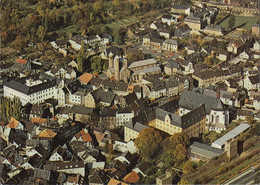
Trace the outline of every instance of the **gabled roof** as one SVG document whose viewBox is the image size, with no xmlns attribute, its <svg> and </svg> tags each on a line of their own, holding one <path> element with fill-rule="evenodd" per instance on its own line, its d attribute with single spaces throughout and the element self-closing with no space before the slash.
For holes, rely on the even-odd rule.
<svg viewBox="0 0 260 185">
<path fill-rule="evenodd" d="M 260 75 L 255 75 L 257 76 L 252 76 L 248 77 L 250 81 L 253 85 L 260 83 Z"/>
<path fill-rule="evenodd" d="M 144 66 L 154 64 L 155 64 L 158 62 L 153 58 L 149 59 L 133 62 L 128 68 L 130 68 L 128 69 Z"/>
<path fill-rule="evenodd" d="M 125 182 L 130 183 L 134 183 L 139 182 L 137 181 L 141 178 L 136 174 L 137 173 L 133 171 L 131 172 L 124 177 L 123 180 Z"/>
<path fill-rule="evenodd" d="M 85 73 L 79 77 L 79 81 L 82 83 L 87 84 L 90 82 L 93 77 L 93 75 L 89 73 Z"/>
<path fill-rule="evenodd" d="M 44 145 L 39 144 L 41 145 L 37 145 L 35 148 L 36 151 L 43 156 L 43 155 L 47 154 L 47 150 L 42 146 Z"/>
<path fill-rule="evenodd" d="M 201 105 L 205 104 L 205 110 L 208 115 L 212 109 L 215 110 L 224 110 L 224 108 L 220 99 L 213 97 L 204 95 L 198 92 L 196 92 L 185 90 L 182 94 L 179 103 L 180 107 L 186 108 L 190 110 L 192 110 L 200 106 Z"/>
<path fill-rule="evenodd" d="M 38 168 L 34 170 L 34 177 L 40 179 L 47 181 L 49 181 L 51 173 L 50 171 L 39 169 Z"/>
<path fill-rule="evenodd" d="M 108 185 L 127 185 L 127 183 L 122 182 L 113 178 L 112 177 L 108 183 Z"/>
<path fill-rule="evenodd" d="M 57 134 L 58 133 L 51 131 L 53 130 L 47 129 L 43 130 L 38 136 L 38 137 L 49 138 L 54 138 Z"/>
<path fill-rule="evenodd" d="M 135 168 L 140 168 L 138 169 L 144 173 L 150 168 L 150 166 L 147 162 L 143 161 L 143 162 L 137 164 Z"/>
<path fill-rule="evenodd" d="M 26 64 L 27 62 L 27 60 L 19 58 L 15 61 L 18 63 L 22 64 Z"/>
<path fill-rule="evenodd" d="M 224 151 L 220 149 L 214 148 L 208 145 L 200 143 L 195 141 L 190 147 L 190 151 L 193 153 L 194 153 L 205 156 L 212 158 L 219 155 L 223 153 Z"/>
<path fill-rule="evenodd" d="M 31 118 L 31 122 L 41 124 L 47 123 L 48 119 L 47 121 L 47 118 Z"/>
<path fill-rule="evenodd" d="M 12 117 L 9 122 L 10 123 L 5 126 L 7 127 L 16 129 L 14 128 L 18 128 L 17 127 L 20 122 L 13 117 Z"/>
<path fill-rule="evenodd" d="M 181 4 L 175 4 L 171 7 L 174 9 L 188 9 L 189 7 L 185 5 Z"/>
<path fill-rule="evenodd" d="M 80 114 L 85 115 L 91 115 L 93 113 L 93 109 L 88 107 L 81 106 L 75 105 L 74 104 L 71 110 L 72 113 Z"/>
</svg>

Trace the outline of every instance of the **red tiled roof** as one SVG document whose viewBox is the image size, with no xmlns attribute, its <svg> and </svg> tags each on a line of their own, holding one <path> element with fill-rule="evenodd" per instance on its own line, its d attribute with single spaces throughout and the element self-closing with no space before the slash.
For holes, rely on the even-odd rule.
<svg viewBox="0 0 260 185">
<path fill-rule="evenodd" d="M 93 141 L 89 133 L 86 134 L 80 137 L 82 138 L 84 142 L 92 142 Z"/>
<path fill-rule="evenodd" d="M 126 175 L 123 179 L 124 182 L 131 183 L 136 183 L 140 178 L 137 174 L 136 172 L 132 171 L 132 172 Z"/>
<path fill-rule="evenodd" d="M 6 127 L 15 128 L 18 126 L 19 122 L 19 121 L 16 120 L 16 119 L 12 117 L 10 120 L 8 125 L 6 125 Z"/>
<path fill-rule="evenodd" d="M 45 118 L 31 118 L 31 122 L 36 123 L 42 124 L 47 123 L 47 119 Z"/>
<path fill-rule="evenodd" d="M 79 77 L 80 82 L 85 83 L 83 84 L 88 84 L 89 82 L 93 77 L 93 75 L 89 73 L 85 73 Z"/>
<path fill-rule="evenodd" d="M 27 62 L 27 60 L 19 58 L 15 61 L 18 63 L 22 64 L 26 64 Z"/>
</svg>

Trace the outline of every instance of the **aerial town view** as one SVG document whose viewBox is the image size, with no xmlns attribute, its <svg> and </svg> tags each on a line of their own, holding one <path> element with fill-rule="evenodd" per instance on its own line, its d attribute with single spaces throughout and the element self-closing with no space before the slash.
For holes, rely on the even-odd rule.
<svg viewBox="0 0 260 185">
<path fill-rule="evenodd" d="M 142 184 L 170 185 L 207 184 L 260 184 L 260 10 L 260 0 L 1 0 L 0 54 L 0 134 L 1 159 L 0 170 L 0 184 L 47 185 L 51 184 L 80 185 L 119 185 Z"/>
</svg>

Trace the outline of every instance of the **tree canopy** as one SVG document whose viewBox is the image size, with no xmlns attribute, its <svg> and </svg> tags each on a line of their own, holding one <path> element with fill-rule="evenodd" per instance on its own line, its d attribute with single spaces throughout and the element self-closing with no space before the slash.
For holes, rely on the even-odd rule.
<svg viewBox="0 0 260 185">
<path fill-rule="evenodd" d="M 163 139 L 163 138 L 160 132 L 154 128 L 147 128 L 140 132 L 140 133 L 135 141 L 135 143 L 137 147 L 140 152 L 141 157 L 142 157 L 146 160 L 155 156 L 158 151 L 160 151 L 160 144 Z"/>
</svg>

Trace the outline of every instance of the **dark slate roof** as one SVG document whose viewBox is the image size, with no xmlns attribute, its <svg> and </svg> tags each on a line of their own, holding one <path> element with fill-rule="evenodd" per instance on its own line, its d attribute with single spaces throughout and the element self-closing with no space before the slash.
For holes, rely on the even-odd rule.
<svg viewBox="0 0 260 185">
<path fill-rule="evenodd" d="M 54 171 L 64 169 L 83 168 L 85 167 L 85 166 L 83 161 L 57 161 L 51 162 L 53 161 L 47 161 L 45 167 L 44 165 L 44 170 L 52 170 Z"/>
<path fill-rule="evenodd" d="M 101 38 L 105 38 L 110 39 L 108 38 L 113 37 L 109 34 L 106 33 L 102 33 L 99 35 Z"/>
<path fill-rule="evenodd" d="M 102 88 L 98 88 L 98 89 L 92 92 L 92 94 L 95 100 L 98 101 L 102 102 L 109 103 L 111 104 L 113 101 L 115 97 L 115 94 L 111 91 L 105 92 Z"/>
<path fill-rule="evenodd" d="M 138 122 L 134 123 L 133 122 L 131 119 L 129 122 L 125 124 L 125 126 L 140 133 L 143 129 L 148 128 L 149 128 L 149 127 Z"/>
<path fill-rule="evenodd" d="M 28 162 L 31 166 L 36 167 L 38 166 L 42 158 L 37 154 L 33 154 L 35 155 L 33 156 L 30 158 L 29 158 Z"/>
<path fill-rule="evenodd" d="M 37 178 L 47 181 L 49 181 L 51 173 L 50 171 L 39 169 L 35 169 L 34 172 L 34 177 Z"/>
<path fill-rule="evenodd" d="M 174 4 L 172 8 L 177 9 L 188 9 L 189 7 L 185 5 L 178 4 Z"/>
<path fill-rule="evenodd" d="M 200 106 L 201 105 L 205 104 L 205 110 L 208 115 L 212 109 L 217 110 L 224 110 L 224 108 L 220 99 L 214 97 L 208 96 L 198 93 L 200 92 L 195 92 L 186 90 L 182 93 L 179 103 L 179 106 L 187 109 L 192 110 Z"/>
<path fill-rule="evenodd" d="M 87 115 L 91 115 L 93 113 L 93 109 L 88 107 L 81 106 L 75 105 L 74 104 L 71 110 L 73 113 Z"/>
<path fill-rule="evenodd" d="M 254 76 L 252 76 L 248 77 L 250 81 L 253 85 L 260 83 L 260 76 L 258 75 Z"/>
<path fill-rule="evenodd" d="M 162 121 L 165 121 L 165 117 L 168 115 L 170 116 L 171 120 L 171 124 L 172 124 L 178 127 L 182 127 L 182 125 L 181 116 L 174 114 L 170 112 L 168 112 L 162 109 L 158 108 L 156 108 L 156 118 Z"/>
<path fill-rule="evenodd" d="M 199 107 L 193 110 L 185 115 L 181 117 L 182 124 L 182 128 L 187 128 L 192 125 L 200 121 L 205 118 L 206 114 L 204 107 L 205 106 L 199 106 Z"/>
<path fill-rule="evenodd" d="M 117 109 L 113 109 L 106 107 L 101 111 L 100 116 L 101 117 L 116 117 L 116 112 L 119 110 Z"/>
<path fill-rule="evenodd" d="M 136 165 L 136 168 L 139 168 L 144 174 L 150 167 L 150 165 L 146 162 L 144 161 Z"/>
<path fill-rule="evenodd" d="M 190 147 L 191 154 L 192 153 L 194 153 L 209 157 L 209 158 L 213 158 L 213 157 L 221 155 L 224 151 L 220 149 L 214 148 L 208 145 L 200 143 L 195 141 Z"/>
<path fill-rule="evenodd" d="M 65 149 L 60 146 L 56 147 L 53 151 L 51 155 L 55 154 L 56 152 L 63 157 L 63 156 L 66 151 L 66 149 Z"/>
<path fill-rule="evenodd" d="M 159 106 L 159 108 L 164 110 L 168 112 L 174 113 L 178 108 L 179 106 L 178 101 L 179 103 L 179 99 L 176 98 L 176 99 L 170 101 Z"/>
<path fill-rule="evenodd" d="M 56 86 L 56 80 L 43 82 L 43 83 L 33 86 L 30 87 L 22 83 L 17 80 L 13 80 L 9 82 L 4 86 L 6 86 L 17 91 L 27 95 L 29 95 L 43 90 Z"/>
<path fill-rule="evenodd" d="M 131 164 L 135 158 L 135 156 L 128 151 L 126 152 L 124 152 L 121 156 L 128 160 Z"/>
<path fill-rule="evenodd" d="M 47 154 L 47 150 L 42 146 L 44 145 L 39 144 L 41 145 L 37 145 L 35 148 L 36 151 L 43 156 L 46 154 Z"/>
<path fill-rule="evenodd" d="M 167 19 L 171 19 L 172 17 L 172 16 L 168 14 L 164 14 L 162 17 L 162 18 Z"/>
<path fill-rule="evenodd" d="M 162 121 L 165 121 L 165 118 L 167 115 L 170 116 L 171 122 L 171 124 L 181 128 L 185 129 L 194 124 L 200 121 L 204 118 L 205 118 L 206 114 L 205 114 L 203 106 L 199 106 L 199 107 L 193 110 L 187 114 L 183 116 L 181 116 L 174 114 L 170 112 L 168 112 L 159 108 L 156 108 L 156 118 Z"/>
<path fill-rule="evenodd" d="M 122 56 L 123 52 L 122 49 L 119 48 L 115 46 L 113 46 L 111 47 L 106 49 L 106 52 L 108 56 L 110 52 L 111 53 L 115 56 L 118 55 L 118 56 Z"/>
<path fill-rule="evenodd" d="M 248 116 L 253 116 L 253 112 L 248 110 L 237 109 L 239 110 L 237 110 L 237 115 Z"/>
<path fill-rule="evenodd" d="M 180 65 L 179 64 L 177 61 L 173 60 L 171 62 L 170 60 L 170 64 L 169 62 L 166 66 L 172 69 L 173 68 L 177 68 L 178 69 Z"/>
<path fill-rule="evenodd" d="M 155 109 L 151 108 L 150 109 L 146 109 L 142 111 L 139 115 L 134 117 L 133 119 L 132 117 L 132 121 L 135 123 L 139 123 L 143 125 L 148 125 L 148 124 L 150 121 L 155 119 Z"/>
<path fill-rule="evenodd" d="M 177 62 L 181 65 L 183 66 L 187 66 L 189 63 L 190 62 L 180 58 L 177 58 L 176 61 Z"/>
</svg>

